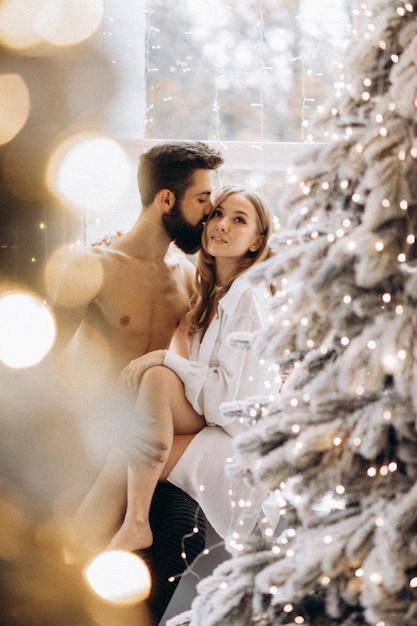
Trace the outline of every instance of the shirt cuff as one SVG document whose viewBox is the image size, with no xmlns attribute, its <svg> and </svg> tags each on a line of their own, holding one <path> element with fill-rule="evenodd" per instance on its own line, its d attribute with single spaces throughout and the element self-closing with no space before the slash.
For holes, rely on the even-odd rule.
<svg viewBox="0 0 417 626">
<path fill-rule="evenodd" d="M 166 350 L 163 362 L 163 365 L 169 368 L 174 371 L 183 382 L 189 370 L 190 366 L 190 361 L 187 359 L 169 350 Z"/>
</svg>

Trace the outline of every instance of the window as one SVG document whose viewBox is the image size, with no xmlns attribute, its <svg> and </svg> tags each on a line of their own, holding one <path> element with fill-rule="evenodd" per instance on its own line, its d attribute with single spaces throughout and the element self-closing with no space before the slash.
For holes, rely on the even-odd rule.
<svg viewBox="0 0 417 626">
<path fill-rule="evenodd" d="M 327 140 L 312 130 L 313 118 L 343 78 L 343 57 L 355 28 L 356 0 L 188 0 L 181 3 L 172 3 L 165 0 L 127 0 L 123 3 L 107 0 L 102 36 L 103 44 L 119 74 L 119 94 L 109 112 L 109 123 L 127 151 L 132 164 L 131 187 L 119 209 L 99 216 L 89 214 L 86 218 L 86 240 L 92 241 L 106 232 L 128 228 L 137 217 L 140 206 L 136 185 L 137 155 L 156 141 L 167 139 L 200 139 L 217 144 L 226 159 L 217 183 L 241 182 L 263 191 L 275 213 L 280 192 L 286 184 L 288 168 L 310 142 Z"/>
</svg>

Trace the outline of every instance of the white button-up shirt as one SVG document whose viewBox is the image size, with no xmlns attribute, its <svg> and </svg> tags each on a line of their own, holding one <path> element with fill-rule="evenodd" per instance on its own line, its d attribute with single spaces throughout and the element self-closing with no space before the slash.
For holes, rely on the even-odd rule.
<svg viewBox="0 0 417 626">
<path fill-rule="evenodd" d="M 227 336 L 233 332 L 245 332 L 254 333 L 263 329 L 267 322 L 267 303 L 268 293 L 264 286 L 251 284 L 246 273 L 237 278 L 219 302 L 217 315 L 210 324 L 202 340 L 200 332 L 195 334 L 190 343 L 190 360 L 186 359 L 168 350 L 163 364 L 177 373 L 184 384 L 186 396 L 197 413 L 204 416 L 208 425 L 220 425 L 232 436 L 246 428 L 237 419 L 231 420 L 222 418 L 219 408 L 221 403 L 244 399 L 255 396 L 265 396 L 273 382 L 273 376 L 267 365 L 261 365 L 259 359 L 252 351 L 228 345 Z"/>
</svg>

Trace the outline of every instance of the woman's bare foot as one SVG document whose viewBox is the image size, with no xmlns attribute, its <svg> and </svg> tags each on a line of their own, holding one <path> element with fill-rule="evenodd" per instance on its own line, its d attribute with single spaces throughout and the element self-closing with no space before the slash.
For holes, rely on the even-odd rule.
<svg viewBox="0 0 417 626">
<path fill-rule="evenodd" d="M 108 550 L 122 550 L 130 552 L 147 548 L 151 546 L 153 542 L 153 535 L 149 523 L 143 524 L 137 523 L 128 525 L 124 523 L 119 530 L 114 536 L 106 548 Z"/>
</svg>

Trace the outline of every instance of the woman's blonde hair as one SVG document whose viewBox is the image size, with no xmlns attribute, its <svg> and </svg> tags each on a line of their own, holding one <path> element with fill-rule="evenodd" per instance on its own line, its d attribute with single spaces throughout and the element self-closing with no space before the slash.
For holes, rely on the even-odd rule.
<svg viewBox="0 0 417 626">
<path fill-rule="evenodd" d="M 257 216 L 258 234 L 263 236 L 262 243 L 257 251 L 248 251 L 237 263 L 234 272 L 230 275 L 226 284 L 221 286 L 216 286 L 215 263 L 215 258 L 208 254 L 205 230 L 202 236 L 202 244 L 197 263 L 195 282 L 195 292 L 190 304 L 190 310 L 188 314 L 189 328 L 189 335 L 193 334 L 201 329 L 205 332 L 217 308 L 218 303 L 228 290 L 235 279 L 256 263 L 266 259 L 271 252 L 268 244 L 268 240 L 273 228 L 272 216 L 268 206 L 263 198 L 255 191 L 244 187 L 228 185 L 221 188 L 217 193 L 213 201 L 213 211 L 227 199 L 230 195 L 238 193 L 243 195 L 254 206 Z M 207 221 L 211 219 L 211 211 Z"/>
</svg>

